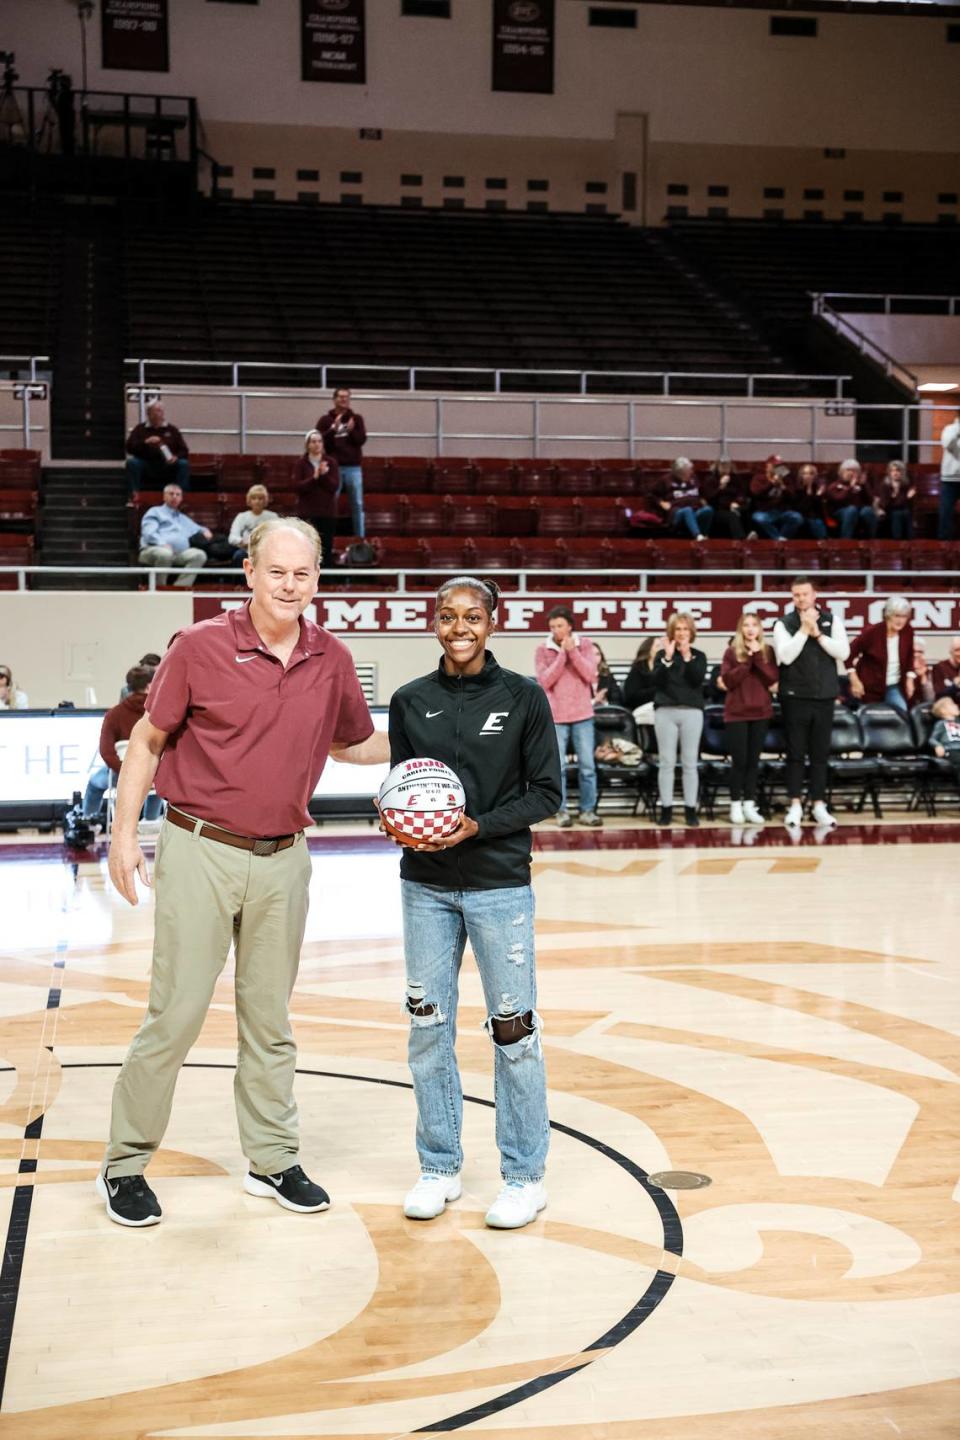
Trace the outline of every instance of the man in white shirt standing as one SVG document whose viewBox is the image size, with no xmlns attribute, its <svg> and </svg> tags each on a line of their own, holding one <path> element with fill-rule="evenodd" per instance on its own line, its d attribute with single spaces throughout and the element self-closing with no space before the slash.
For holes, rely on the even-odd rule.
<svg viewBox="0 0 960 1440">
<path fill-rule="evenodd" d="M 952 541 L 955 531 L 955 509 L 960 496 L 960 407 L 954 420 L 944 427 L 940 437 L 942 451 L 940 484 L 938 539 Z"/>
<path fill-rule="evenodd" d="M 839 691 L 838 661 L 845 662 L 851 649 L 842 620 L 818 604 L 815 585 L 808 575 L 797 575 L 790 584 L 794 608 L 774 625 L 773 643 L 780 670 L 779 692 L 787 749 L 787 787 L 790 800 L 784 823 L 791 828 L 803 822 L 802 789 L 805 759 L 810 758 L 810 796 L 814 821 L 821 826 L 836 824 L 826 805 L 827 770 L 834 709 Z"/>
</svg>

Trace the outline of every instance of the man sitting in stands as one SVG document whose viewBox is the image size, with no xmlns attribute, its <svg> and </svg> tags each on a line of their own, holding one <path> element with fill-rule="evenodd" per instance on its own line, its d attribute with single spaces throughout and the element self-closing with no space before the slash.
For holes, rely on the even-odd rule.
<svg viewBox="0 0 960 1440">
<path fill-rule="evenodd" d="M 789 469 L 779 455 L 768 456 L 764 471 L 756 474 L 751 479 L 750 488 L 753 510 L 752 517 L 753 535 L 780 541 L 792 539 L 798 534 L 803 524 L 803 517 L 793 505 L 792 500 Z"/>
<path fill-rule="evenodd" d="M 951 642 L 947 657 L 933 666 L 933 684 L 935 697 L 938 699 L 944 696 L 960 700 L 960 637 L 955 637 Z"/>
<path fill-rule="evenodd" d="M 668 479 L 655 488 L 653 499 L 654 508 L 662 512 L 673 530 L 701 542 L 710 534 L 715 513 L 712 507 L 704 503 L 695 474 L 693 462 L 685 457 L 679 457 L 673 462 Z"/>
<path fill-rule="evenodd" d="M 229 543 L 233 548 L 233 560 L 240 564 L 247 556 L 250 536 L 255 528 L 263 521 L 280 518 L 277 513 L 266 508 L 270 499 L 268 489 L 263 484 L 253 484 L 246 493 L 247 510 L 238 514 L 232 522 L 229 533 Z"/>
<path fill-rule="evenodd" d="M 859 463 L 854 457 L 840 462 L 836 479 L 827 486 L 825 496 L 828 524 L 831 520 L 839 530 L 840 538 L 851 539 L 855 537 L 859 523 L 868 539 L 876 538 L 880 517 L 874 507 L 872 497 Z"/>
<path fill-rule="evenodd" d="M 126 470 L 130 495 L 135 498 L 141 489 L 159 489 L 175 481 L 184 492 L 190 489 L 190 476 L 187 445 L 177 427 L 166 422 L 164 406 L 157 400 L 146 407 L 147 421 L 134 427 L 126 442 L 127 459 Z"/>
<path fill-rule="evenodd" d="M 183 492 L 179 485 L 170 482 L 163 489 L 163 504 L 147 509 L 141 524 L 139 563 L 144 566 L 181 568 L 188 572 L 179 577 L 174 583 L 178 588 L 190 588 L 195 584 L 197 570 L 206 564 L 207 553 L 191 544 L 194 537 L 213 538 L 210 530 L 200 526 L 181 510 Z"/>
</svg>

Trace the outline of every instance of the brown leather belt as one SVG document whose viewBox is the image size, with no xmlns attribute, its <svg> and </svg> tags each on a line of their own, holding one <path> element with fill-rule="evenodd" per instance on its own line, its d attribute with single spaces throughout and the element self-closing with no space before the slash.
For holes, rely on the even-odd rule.
<svg viewBox="0 0 960 1440">
<path fill-rule="evenodd" d="M 291 847 L 302 832 L 276 837 L 256 839 L 240 835 L 207 822 L 202 822 L 198 832 L 200 837 L 210 839 L 223 844 L 248 851 L 260 856 L 270 855 Z M 166 820 L 179 828 L 195 832 L 197 824 L 196 819 L 168 804 L 166 812 Z"/>
</svg>

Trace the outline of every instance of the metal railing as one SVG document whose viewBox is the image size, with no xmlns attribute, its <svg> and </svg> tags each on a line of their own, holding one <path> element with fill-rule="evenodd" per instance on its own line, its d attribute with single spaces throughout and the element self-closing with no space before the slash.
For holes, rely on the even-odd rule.
<svg viewBox="0 0 960 1440">
<path fill-rule="evenodd" d="M 47 426 L 36 419 L 32 409 L 33 402 L 43 402 L 49 400 L 49 383 L 44 380 L 33 380 L 11 381 L 0 380 L 0 397 L 9 396 L 20 406 L 20 418 L 13 423 L 0 421 L 0 444 L 9 437 L 16 437 L 24 449 L 38 448 L 39 437 L 47 434 Z"/>
<path fill-rule="evenodd" d="M 51 361 L 50 357 L 45 355 L 14 355 L 0 354 L 0 376 L 6 371 L 19 371 L 25 369 L 29 372 L 27 376 L 17 376 L 18 379 L 28 379 L 34 381 L 41 379 L 48 380 L 52 377 Z"/>
<path fill-rule="evenodd" d="M 662 593 L 650 588 L 650 581 L 685 581 L 694 577 L 701 583 L 691 592 L 694 599 L 724 598 L 733 593 L 747 597 L 788 589 L 790 574 L 775 567 L 743 569 L 687 569 L 668 565 L 655 570 L 608 568 L 598 564 L 591 567 L 476 566 L 472 574 L 517 577 L 516 589 L 509 590 L 510 598 L 543 598 L 543 589 L 529 590 L 530 579 L 542 581 L 545 574 L 562 577 L 556 588 L 597 594 L 605 599 Z M 366 582 L 386 576 L 396 583 L 396 595 L 409 593 L 422 600 L 424 590 L 408 590 L 410 577 L 435 577 L 445 568 L 436 564 L 431 566 L 343 567 L 321 572 L 319 595 L 349 582 L 349 590 L 377 590 Z M 157 575 L 169 573 L 168 567 L 55 565 L 0 565 L 0 575 L 16 575 L 18 592 L 29 590 L 28 576 L 137 576 L 149 593 L 158 591 Z M 833 595 L 848 595 L 854 599 L 867 594 L 881 594 L 891 587 L 877 582 L 887 579 L 895 586 L 903 585 L 903 570 L 863 570 L 852 568 L 817 572 L 824 591 Z M 164 593 L 220 597 L 231 592 L 204 589 L 204 579 L 232 579 L 240 591 L 242 573 L 236 568 L 206 567 L 195 572 L 197 578 L 194 587 L 164 586 Z M 936 581 L 927 588 L 950 596 L 960 592 L 960 572 L 945 569 L 908 571 L 911 582 L 918 579 Z M 618 590 L 578 584 L 579 579 L 592 579 L 601 573 L 606 577 L 624 577 L 635 582 Z M 734 590 L 701 588 L 705 581 L 735 580 L 742 583 Z M 856 589 L 844 589 L 838 582 L 853 576 L 860 583 Z M 772 587 L 768 580 L 775 574 L 783 577 Z"/>
<path fill-rule="evenodd" d="M 822 298 L 838 311 L 845 312 L 883 314 L 925 314 L 955 316 L 960 315 L 960 295 L 948 295 L 847 292 L 823 292 Z"/>
<path fill-rule="evenodd" d="M 441 459 L 449 442 L 500 442 L 529 445 L 532 459 L 541 456 L 543 444 L 580 447 L 590 446 L 590 457 L 608 454 L 611 446 L 624 447 L 631 460 L 662 454 L 660 447 L 711 446 L 715 454 L 728 455 L 746 444 L 788 450 L 819 460 L 825 448 L 896 450 L 900 458 L 922 460 L 924 451 L 939 449 L 939 439 L 913 437 L 911 417 L 932 416 L 931 403 L 860 405 L 851 400 L 818 400 L 668 399 L 671 415 L 695 409 L 717 413 L 716 427 L 701 433 L 677 433 L 682 427 L 667 430 L 646 428 L 642 420 L 643 409 L 663 410 L 663 401 L 652 398 L 560 396 L 512 397 L 512 402 L 531 406 L 531 427 L 521 431 L 452 430 L 446 423 L 447 406 L 468 403 L 478 406 L 500 405 L 503 395 L 423 396 L 435 409 L 431 428 L 408 430 L 367 428 L 370 440 L 428 442 Z M 293 453 L 302 450 L 303 428 L 279 428 L 251 425 L 248 412 L 252 401 L 302 399 L 299 391 L 259 389 L 225 392 L 221 387 L 166 387 L 165 397 L 218 398 L 236 409 L 236 423 L 228 426 L 180 426 L 186 437 L 203 436 L 207 441 L 220 437 L 237 443 L 240 453 L 265 453 L 262 444 L 250 452 L 250 441 L 275 441 Z M 557 406 L 573 407 L 585 413 L 600 406 L 606 413 L 617 406 L 622 409 L 622 425 L 616 434 L 611 424 L 606 434 L 552 431 L 544 426 L 544 415 Z M 806 414 L 801 433 L 783 434 L 773 426 L 743 435 L 731 420 L 738 409 Z M 881 438 L 856 438 L 856 416 L 868 412 L 886 412 L 892 416 L 891 433 Z M 127 402 L 138 404 L 141 420 L 156 388 L 131 384 L 126 387 Z M 843 436 L 823 435 L 824 420 L 845 419 L 851 422 Z M 363 392 L 362 403 L 397 400 L 396 392 Z"/>
<path fill-rule="evenodd" d="M 637 388 L 669 399 L 679 387 L 695 382 L 703 393 L 710 393 L 709 386 L 742 385 L 745 398 L 754 398 L 765 385 L 786 388 L 819 383 L 837 398 L 844 398 L 844 385 L 853 377 L 845 375 L 761 373 L 751 372 L 594 370 L 552 368 L 522 369 L 506 367 L 425 365 L 407 366 L 340 364 L 333 362 L 314 364 L 247 361 L 170 360 L 128 357 L 123 364 L 136 369 L 137 384 L 149 385 L 148 366 L 157 371 L 198 370 L 224 374 L 224 383 L 238 389 L 245 374 L 277 373 L 281 377 L 292 372 L 304 375 L 303 387 L 325 389 L 352 376 L 397 377 L 400 382 L 395 388 L 412 392 L 442 389 L 437 377 L 469 377 L 474 384 L 486 378 L 494 394 L 532 394 L 544 387 L 535 380 L 568 381 L 567 393 L 589 396 L 591 383 L 614 380 L 640 383 L 623 385 L 623 390 Z M 529 384 L 508 384 L 515 379 Z"/>
<path fill-rule="evenodd" d="M 874 340 L 850 322 L 848 318 L 833 306 L 826 294 L 813 294 L 813 312 L 844 339 L 855 346 L 861 353 L 881 367 L 887 376 L 896 380 L 908 390 L 916 394 L 919 377 L 905 365 L 890 354 Z"/>
</svg>

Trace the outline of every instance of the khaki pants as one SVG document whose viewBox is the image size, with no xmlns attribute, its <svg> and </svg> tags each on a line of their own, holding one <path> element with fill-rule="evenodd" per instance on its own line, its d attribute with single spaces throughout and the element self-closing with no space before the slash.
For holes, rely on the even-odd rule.
<svg viewBox="0 0 960 1440">
<path fill-rule="evenodd" d="M 142 548 L 139 554 L 139 563 L 144 566 L 166 569 L 167 566 L 184 569 L 185 573 L 173 582 L 176 588 L 191 588 L 197 579 L 196 570 L 205 566 L 208 558 L 206 552 L 198 548 L 190 547 L 176 554 L 169 545 L 155 545 Z M 170 578 L 167 574 L 160 583 L 170 583 Z"/>
<path fill-rule="evenodd" d="M 217 981 L 235 937 L 238 1056 L 234 1090 L 242 1150 L 256 1173 L 277 1173 L 298 1162 L 297 1112 L 293 1096 L 296 1050 L 289 1019 L 288 1001 L 296 979 L 307 914 L 310 858 L 302 833 L 290 848 L 265 857 L 234 848 L 165 823 L 159 836 L 155 868 L 155 937 L 148 1011 L 127 1055 L 115 1085 L 105 1172 L 114 1177 L 141 1173 L 161 1143 L 169 1118 L 179 1069 L 200 1032 Z"/>
</svg>

